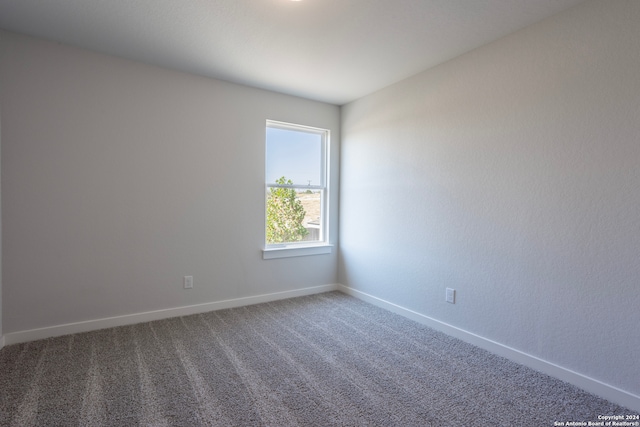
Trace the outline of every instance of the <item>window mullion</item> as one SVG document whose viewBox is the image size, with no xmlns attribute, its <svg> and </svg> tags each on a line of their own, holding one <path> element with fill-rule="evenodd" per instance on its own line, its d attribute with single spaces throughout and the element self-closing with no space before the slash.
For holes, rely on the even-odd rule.
<svg viewBox="0 0 640 427">
<path fill-rule="evenodd" d="M 325 186 L 317 185 L 301 185 L 273 184 L 267 184 L 267 187 L 272 188 L 287 188 L 305 190 L 309 189 L 316 190 L 323 190 L 327 188 Z"/>
</svg>

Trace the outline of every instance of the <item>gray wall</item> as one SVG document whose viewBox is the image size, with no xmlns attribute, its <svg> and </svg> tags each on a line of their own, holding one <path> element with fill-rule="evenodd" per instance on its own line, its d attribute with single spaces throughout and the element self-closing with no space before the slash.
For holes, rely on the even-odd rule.
<svg viewBox="0 0 640 427">
<path fill-rule="evenodd" d="M 2 190 L 4 269 L 4 333 L 101 318 L 279 292 L 336 283 L 337 254 L 262 261 L 264 233 L 264 140 L 266 119 L 293 122 L 332 130 L 333 184 L 338 183 L 339 107 L 161 69 L 5 32 L 1 34 L 0 67 L 2 111 Z M 194 275 L 194 290 L 182 290 L 182 276 Z M 337 220 L 337 190 L 330 215 Z M 338 234 L 335 226 L 331 238 L 334 243 Z"/>
<path fill-rule="evenodd" d="M 640 77 L 640 1 L 591 1 L 345 106 L 342 111 L 341 191 L 339 281 L 344 285 L 635 394 L 640 395 L 638 352 L 640 345 L 640 257 Z M 445 287 L 457 289 L 457 304 L 445 303 Z"/>
<path fill-rule="evenodd" d="M 3 316 L 2 303 L 2 245 L 2 237 L 1 200 L 1 177 L 0 179 L 0 348 L 2 348 L 4 344 L 3 326 L 2 320 Z M 1 129 L 2 117 L 1 110 L 2 103 L 0 98 L 0 178 L 2 174 L 1 171 L 1 161 L 2 133 Z M 0 79 L 0 96 L 1 98 L 1 94 L 2 80 Z"/>
</svg>

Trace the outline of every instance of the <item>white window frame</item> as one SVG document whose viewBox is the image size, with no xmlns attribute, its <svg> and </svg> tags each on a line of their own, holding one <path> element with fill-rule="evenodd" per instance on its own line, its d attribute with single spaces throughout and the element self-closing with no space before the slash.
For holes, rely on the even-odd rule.
<svg viewBox="0 0 640 427">
<path fill-rule="evenodd" d="M 330 130 L 273 120 L 266 120 L 265 135 L 265 171 L 266 169 L 266 128 L 274 128 L 316 134 L 322 136 L 321 173 L 321 185 L 307 185 L 301 184 L 285 185 L 268 183 L 265 175 L 264 238 L 263 259 L 267 259 L 314 255 L 328 254 L 332 252 L 332 246 L 329 241 L 329 183 L 329 176 Z M 275 244 L 267 244 L 266 239 L 267 216 L 266 218 L 267 199 L 269 195 L 270 188 L 289 188 L 305 190 L 309 189 L 321 192 L 320 238 L 316 241 L 306 241 Z"/>
</svg>

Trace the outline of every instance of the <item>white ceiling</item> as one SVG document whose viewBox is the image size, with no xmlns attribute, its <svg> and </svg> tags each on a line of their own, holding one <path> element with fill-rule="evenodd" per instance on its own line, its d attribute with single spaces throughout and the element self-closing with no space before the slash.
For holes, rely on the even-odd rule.
<svg viewBox="0 0 640 427">
<path fill-rule="evenodd" d="M 341 105 L 382 88 L 571 7 L 582 0 L 218 0 L 0 0 L 0 28 L 56 41 L 151 64 Z"/>
</svg>

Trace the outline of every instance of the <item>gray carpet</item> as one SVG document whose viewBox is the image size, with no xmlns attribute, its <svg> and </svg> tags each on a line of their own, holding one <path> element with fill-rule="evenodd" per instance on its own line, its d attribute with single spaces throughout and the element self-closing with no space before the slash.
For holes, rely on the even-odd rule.
<svg viewBox="0 0 640 427">
<path fill-rule="evenodd" d="M 330 293 L 67 336 L 5 347 L 0 353 L 0 426 L 13 426 L 361 426 L 552 426 L 555 421 L 596 421 L 598 415 L 632 413 L 578 389 L 396 315 L 340 293 Z"/>
</svg>

